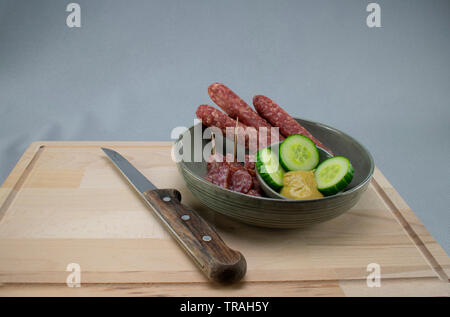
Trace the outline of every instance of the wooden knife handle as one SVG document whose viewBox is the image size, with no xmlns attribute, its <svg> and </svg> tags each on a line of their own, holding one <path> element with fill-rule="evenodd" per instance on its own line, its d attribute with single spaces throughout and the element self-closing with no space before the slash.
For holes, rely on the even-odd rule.
<svg viewBox="0 0 450 317">
<path fill-rule="evenodd" d="M 246 272 L 246 261 L 243 255 L 239 252 L 229 248 L 214 229 L 201 217 L 194 211 L 181 204 L 181 195 L 179 191 L 175 189 L 159 189 L 148 191 L 144 193 L 144 197 L 153 209 L 155 209 L 157 215 L 172 235 L 194 260 L 209 279 L 221 283 L 233 283 L 242 279 Z"/>
</svg>

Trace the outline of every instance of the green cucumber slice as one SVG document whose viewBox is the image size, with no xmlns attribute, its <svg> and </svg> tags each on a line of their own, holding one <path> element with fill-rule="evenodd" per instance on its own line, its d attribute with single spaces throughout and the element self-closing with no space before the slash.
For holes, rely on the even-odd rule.
<svg viewBox="0 0 450 317">
<path fill-rule="evenodd" d="M 256 168 L 258 172 L 262 178 L 269 186 L 275 190 L 279 190 L 283 187 L 283 183 L 284 171 L 279 163 L 278 155 L 276 155 L 274 151 L 271 150 L 271 148 L 265 148 L 257 151 L 256 164 Z"/>
<path fill-rule="evenodd" d="M 283 141 L 280 146 L 280 161 L 283 168 L 288 171 L 295 171 L 299 170 L 308 171 L 314 169 L 318 165 L 319 161 L 319 153 L 317 148 L 312 140 L 304 136 L 299 134 L 295 134 L 290 136 Z"/>
<path fill-rule="evenodd" d="M 338 156 L 327 159 L 320 164 L 315 171 L 315 176 L 318 186 L 319 191 L 326 196 L 333 195 L 344 189 L 352 181 L 353 177 L 354 171 L 353 167 L 348 159 L 342 156 Z"/>
</svg>

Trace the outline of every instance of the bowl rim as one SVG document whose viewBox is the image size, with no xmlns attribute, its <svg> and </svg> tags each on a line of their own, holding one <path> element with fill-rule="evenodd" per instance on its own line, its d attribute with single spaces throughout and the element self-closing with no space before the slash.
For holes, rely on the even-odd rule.
<svg viewBox="0 0 450 317">
<path fill-rule="evenodd" d="M 371 179 L 373 175 L 375 167 L 372 155 L 367 149 L 367 148 L 354 138 L 348 134 L 340 130 L 323 123 L 305 119 L 296 117 L 294 117 L 295 121 L 300 120 L 332 131 L 342 135 L 350 139 L 362 148 L 368 156 L 370 166 L 368 176 L 361 182 L 347 191 L 341 192 L 335 195 L 327 196 L 319 198 L 299 200 L 286 199 L 266 197 L 256 196 L 246 194 L 230 190 L 231 189 L 224 188 L 212 183 L 193 173 L 191 171 L 183 160 L 177 162 L 177 165 L 184 165 L 184 171 L 190 174 L 194 178 L 202 183 L 213 187 L 219 190 L 225 191 L 252 200 L 286 203 L 291 204 L 325 201 L 327 200 L 331 200 L 337 197 L 348 196 L 364 187 Z M 202 121 L 186 129 L 189 130 L 199 124 L 202 125 Z M 183 134 L 181 134 L 175 144 L 181 141 Z"/>
</svg>

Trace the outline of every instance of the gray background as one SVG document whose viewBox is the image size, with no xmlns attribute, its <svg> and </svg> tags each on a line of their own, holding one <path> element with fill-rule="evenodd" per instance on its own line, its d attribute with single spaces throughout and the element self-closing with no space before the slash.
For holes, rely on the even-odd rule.
<svg viewBox="0 0 450 317">
<path fill-rule="evenodd" d="M 196 106 L 210 102 L 206 86 L 215 81 L 224 82 L 249 102 L 254 94 L 264 94 L 274 99 L 293 115 L 326 123 L 353 135 L 371 151 L 377 164 L 441 245 L 449 254 L 450 128 L 450 1 L 380 1 L 382 28 L 372 30 L 366 26 L 366 5 L 371 1 L 250 1 L 181 0 L 151 1 L 78 1 L 82 11 L 82 28 L 72 29 L 67 28 L 65 7 L 70 1 L 8 1 L 0 0 L 0 181 L 4 180 L 28 145 L 35 140 L 169 140 L 172 127 L 192 125 Z"/>
</svg>

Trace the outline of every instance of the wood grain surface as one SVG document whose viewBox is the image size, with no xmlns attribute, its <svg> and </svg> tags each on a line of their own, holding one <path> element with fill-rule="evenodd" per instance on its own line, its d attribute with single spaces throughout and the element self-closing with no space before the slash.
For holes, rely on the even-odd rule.
<svg viewBox="0 0 450 317">
<path fill-rule="evenodd" d="M 328 222 L 304 229 L 275 230 L 248 226 L 215 213 L 199 203 L 185 187 L 170 156 L 171 142 L 36 142 L 29 147 L 0 189 L 0 296 L 28 295 L 87 296 L 210 296 L 449 296 L 450 259 L 379 170 L 376 170 L 371 185 L 358 204 L 349 212 Z M 184 204 L 195 210 L 214 227 L 229 246 L 242 252 L 247 260 L 247 274 L 243 281 L 231 287 L 220 286 L 210 283 L 163 228 L 145 203 L 124 180 L 99 147 L 108 147 L 120 152 L 159 188 L 176 188 L 182 195 Z M 81 288 L 66 287 L 68 263 L 78 263 L 81 268 Z M 367 266 L 372 263 L 380 264 L 381 273 L 381 287 L 368 287 L 366 281 L 368 275 Z"/>
</svg>

